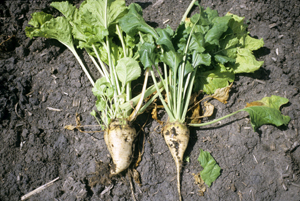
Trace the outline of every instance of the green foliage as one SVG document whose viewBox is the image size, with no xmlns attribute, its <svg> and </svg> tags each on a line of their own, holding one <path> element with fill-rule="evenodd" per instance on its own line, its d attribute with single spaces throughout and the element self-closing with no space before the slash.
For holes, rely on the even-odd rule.
<svg viewBox="0 0 300 201">
<path fill-rule="evenodd" d="M 129 5 L 129 10 L 127 14 L 121 19 L 120 20 L 120 25 L 123 30 L 123 31 L 132 36 L 138 33 L 139 31 L 153 35 L 155 37 L 157 37 L 157 35 L 154 29 L 145 22 L 142 16 L 143 16 L 143 12 L 141 6 L 140 6 L 137 4 L 133 3 Z"/>
<path fill-rule="evenodd" d="M 157 33 L 158 33 L 159 37 L 156 42 L 159 45 L 163 46 L 163 49 L 166 51 L 175 51 L 175 49 L 172 42 L 172 39 L 171 39 L 174 33 L 174 32 L 168 25 L 165 29 L 161 29 L 161 28 L 156 29 Z"/>
<path fill-rule="evenodd" d="M 113 97 L 114 93 L 113 88 L 109 82 L 107 81 L 105 77 L 101 77 L 103 78 L 98 79 L 95 84 L 92 90 L 92 91 L 94 95 L 94 96 L 99 97 L 105 96 L 110 99 Z"/>
<path fill-rule="evenodd" d="M 76 21 L 79 16 L 78 15 L 78 9 L 67 1 L 63 2 L 52 2 L 50 5 L 58 10 L 66 17 L 68 21 Z"/>
<path fill-rule="evenodd" d="M 125 34 L 119 24 L 120 19 L 129 11 L 124 0 L 87 0 L 82 2 L 79 8 L 67 2 L 54 2 L 50 5 L 60 11 L 65 16 L 61 16 L 54 18 L 52 15 L 41 12 L 33 13 L 29 25 L 25 30 L 28 37 L 43 37 L 57 39 L 71 50 L 83 68 L 85 72 L 94 86 L 92 90 L 97 99 L 95 105 L 97 110 L 101 112 L 101 119 L 103 124 L 107 127 L 111 119 L 119 118 L 126 119 L 132 110 L 132 106 L 121 109 L 120 105 L 125 103 L 126 101 L 130 101 L 131 95 L 130 82 L 141 76 L 141 69 L 137 60 L 139 56 L 138 53 L 138 46 L 139 40 L 133 35 Z M 78 48 L 85 49 L 92 59 L 94 63 L 103 77 L 94 82 L 77 53 L 74 44 L 76 44 Z M 130 13 L 134 13 L 136 8 L 138 13 L 142 9 L 133 5 Z M 96 117 L 94 112 L 91 114 Z M 155 30 L 151 27 L 150 30 Z"/>
<path fill-rule="evenodd" d="M 213 182 L 219 177 L 221 169 L 214 159 L 210 154 L 210 153 L 201 149 L 200 150 L 200 154 L 198 158 L 198 160 L 203 169 L 200 173 L 200 175 L 204 182 L 210 187 L 212 183 Z"/>
<path fill-rule="evenodd" d="M 211 62 L 211 55 L 207 53 L 199 53 L 195 51 L 194 51 L 192 55 L 192 63 L 194 67 L 200 67 L 201 65 L 210 66 Z"/>
<path fill-rule="evenodd" d="M 128 57 L 123 58 L 119 59 L 116 68 L 116 72 L 119 79 L 122 82 L 123 86 L 132 81 L 137 79 L 141 74 L 141 69 L 137 61 L 132 58 Z"/>
<path fill-rule="evenodd" d="M 244 23 L 244 18 L 229 13 L 222 17 L 218 16 L 218 12 L 209 8 L 205 9 L 199 6 L 200 14 L 195 14 L 189 19 L 179 25 L 175 32 L 168 26 L 163 29 L 159 28 L 155 29 L 147 24 L 142 16 L 142 8 L 137 4 L 132 4 L 126 8 L 124 0 L 84 0 L 78 9 L 74 6 L 67 2 L 54 2 L 50 4 L 64 15 L 55 18 L 51 15 L 43 12 L 32 13 L 32 19 L 27 23 L 31 26 L 25 28 L 26 35 L 31 38 L 36 37 L 42 37 L 56 39 L 68 47 L 79 61 L 94 86 L 92 91 L 96 98 L 95 106 L 101 113 L 101 127 L 107 128 L 112 119 L 119 118 L 123 120 L 128 118 L 133 105 L 137 105 L 144 98 L 140 95 L 130 100 L 131 96 L 130 83 L 141 75 L 140 62 L 146 70 L 158 68 L 158 63 L 163 62 L 164 77 L 158 72 L 162 81 L 157 83 L 152 70 L 151 75 L 156 85 L 143 92 L 145 96 L 150 96 L 156 90 L 169 116 L 170 121 L 184 122 L 188 108 L 192 91 L 202 90 L 208 94 L 213 94 L 217 89 L 227 87 L 235 78 L 235 74 L 242 73 L 251 73 L 257 70 L 263 65 L 263 61 L 257 61 L 252 52 L 264 46 L 263 40 L 254 38 L 248 35 L 247 27 Z M 249 112 L 252 128 L 256 131 L 261 125 L 270 124 L 277 126 L 287 125 L 291 118 L 281 114 L 280 107 L 284 104 L 288 103 L 288 99 L 277 96 L 271 96 L 251 103 L 245 108 L 208 123 L 194 124 L 188 124 L 192 126 L 203 126 L 213 123 L 242 111 Z M 198 160 L 203 168 L 200 174 L 205 183 L 210 187 L 220 174 L 221 169 L 210 154 L 200 149 L 200 154 Z M 85 49 L 103 76 L 94 83 L 76 52 L 74 44 L 79 48 Z M 164 102 L 164 98 L 160 93 L 162 85 L 165 89 L 168 101 Z M 98 121 L 96 111 L 90 112 Z"/>
<path fill-rule="evenodd" d="M 66 45 L 69 48 L 74 48 L 73 46 L 73 42 L 70 24 L 68 22 L 65 17 L 61 17 L 53 18 L 52 15 L 44 13 L 45 12 L 37 12 L 32 14 L 32 17 L 28 24 L 34 26 L 32 27 L 27 27 L 25 28 L 26 36 L 31 38 L 36 37 L 43 37 L 48 38 L 55 39 Z"/>
<path fill-rule="evenodd" d="M 143 54 L 141 50 L 139 54 L 143 57 L 145 69 L 154 64 L 154 60 L 149 58 L 158 58 L 169 66 L 175 73 L 180 62 L 176 62 L 179 54 L 183 62 L 183 55 L 187 49 L 187 57 L 185 63 L 189 62 L 192 66 L 202 68 L 197 71 L 195 82 L 194 91 L 202 90 L 208 94 L 214 93 L 216 89 L 228 86 L 228 82 L 234 81 L 234 74 L 241 73 L 251 73 L 257 70 L 263 65 L 263 61 L 257 61 L 253 55 L 252 51 L 259 49 L 264 44 L 262 39 L 256 39 L 249 36 L 246 30 L 247 26 L 243 22 L 244 18 L 231 14 L 227 14 L 221 18 L 216 11 L 209 8 L 205 10 L 199 6 L 200 14 L 195 14 L 187 21 L 179 26 L 175 32 L 168 27 L 164 29 L 159 28 L 155 30 L 147 24 L 142 17 L 142 9 L 136 4 L 131 5 L 128 13 L 121 20 L 121 26 L 124 31 L 129 34 L 135 34 L 140 31 L 144 34 L 148 34 L 155 38 L 154 45 L 159 45 L 163 51 L 148 51 Z M 188 48 L 186 46 L 189 39 Z M 170 62 L 171 57 L 174 61 Z M 155 53 L 157 56 L 151 55 Z"/>
<path fill-rule="evenodd" d="M 233 82 L 235 77 L 234 75 L 235 74 L 230 71 L 226 69 L 224 65 L 218 64 L 214 69 L 206 70 L 198 70 L 201 72 L 196 75 L 196 80 L 197 80 L 194 85 L 194 89 L 197 90 L 203 90 L 207 93 L 209 94 L 213 94 L 216 89 L 223 88 L 229 86 L 228 82 Z"/>
<path fill-rule="evenodd" d="M 88 0 L 81 4 L 79 11 L 81 16 L 85 16 L 89 18 L 91 22 L 96 23 L 90 25 L 98 27 L 103 27 L 106 29 L 110 28 L 110 26 L 118 22 L 119 19 L 123 16 L 127 9 L 125 5 L 125 1 L 123 0 Z"/>
<path fill-rule="evenodd" d="M 154 44 L 146 42 L 142 44 L 139 51 L 140 57 L 140 59 L 145 69 L 146 68 L 151 67 L 153 65 L 155 65 L 156 58 L 155 49 L 156 48 Z"/>
<path fill-rule="evenodd" d="M 183 55 L 177 52 L 173 51 L 167 51 L 169 52 L 164 52 L 161 56 L 161 61 L 168 65 L 172 70 L 173 72 L 177 72 L 179 65 L 182 63 L 183 59 Z"/>
<path fill-rule="evenodd" d="M 249 36 L 242 18 L 232 14 L 228 14 L 223 17 L 219 17 L 217 12 L 208 8 L 205 10 L 201 7 L 201 16 L 199 21 L 194 20 L 200 16 L 197 13 L 195 17 L 191 16 L 191 22 L 186 23 L 186 26 L 190 27 L 194 25 L 196 27 L 191 40 L 190 51 L 195 51 L 206 54 L 211 56 L 211 61 L 210 68 L 203 68 L 197 72 L 195 83 L 195 90 L 202 90 L 207 93 L 210 94 L 214 93 L 216 89 L 228 86 L 228 82 L 232 82 L 234 79 L 234 74 L 241 73 L 251 73 L 257 70 L 263 65 L 263 61 L 257 61 L 251 51 L 261 48 L 264 44 L 262 39 L 256 39 Z M 194 40 L 195 37 L 199 40 Z"/>
</svg>

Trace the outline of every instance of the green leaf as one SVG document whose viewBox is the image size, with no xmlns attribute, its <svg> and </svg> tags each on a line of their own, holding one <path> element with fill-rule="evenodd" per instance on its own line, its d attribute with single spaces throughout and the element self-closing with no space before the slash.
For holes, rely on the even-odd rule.
<svg viewBox="0 0 300 201">
<path fill-rule="evenodd" d="M 225 63 L 230 62 L 235 62 L 235 59 L 232 59 L 232 58 L 221 55 L 215 55 L 214 58 L 216 61 L 224 65 Z"/>
<path fill-rule="evenodd" d="M 78 13 L 78 9 L 67 1 L 63 2 L 53 2 L 49 5 L 55 8 L 61 12 L 67 19 L 69 21 L 75 21 L 79 18 Z"/>
<path fill-rule="evenodd" d="M 190 161 L 190 157 L 187 156 L 184 160 L 185 161 L 189 163 Z"/>
<path fill-rule="evenodd" d="M 186 29 L 186 25 L 185 23 L 181 23 L 177 28 L 174 35 L 173 40 L 173 44 L 175 45 L 175 49 L 178 50 L 180 50 L 181 52 L 185 52 L 184 51 L 186 45 L 186 41 L 189 35 L 188 34 Z"/>
<path fill-rule="evenodd" d="M 189 73 L 194 71 L 194 67 L 191 65 L 189 61 L 187 61 L 187 63 L 185 65 L 184 72 L 184 76 L 188 75 Z"/>
<path fill-rule="evenodd" d="M 107 16 L 103 13 L 94 16 L 93 12 L 95 12 L 91 5 L 93 5 L 92 1 L 88 1 L 91 3 L 89 5 L 85 2 L 82 3 L 79 10 L 79 14 L 80 18 L 76 21 L 74 22 L 73 29 L 73 33 L 74 37 L 84 43 L 86 44 L 84 45 L 88 47 L 90 46 L 96 42 L 102 42 L 104 38 L 104 37 L 109 35 L 109 29 L 104 26 L 106 26 L 104 17 Z M 83 45 L 81 43 L 81 49 Z M 99 1 L 97 4 L 100 3 Z"/>
<path fill-rule="evenodd" d="M 98 98 L 95 104 L 96 107 L 99 112 L 100 110 L 100 112 L 105 110 L 106 106 L 107 106 L 107 102 L 101 98 Z"/>
<path fill-rule="evenodd" d="M 214 159 L 210 154 L 210 153 L 201 149 L 200 150 L 200 154 L 198 158 L 198 160 L 203 168 L 203 169 L 200 173 L 200 175 L 203 181 L 210 187 L 212 183 L 213 182 L 219 177 L 221 169 Z"/>
<path fill-rule="evenodd" d="M 205 46 L 204 38 L 202 33 L 193 33 L 191 39 L 189 47 L 189 50 L 195 52 L 193 51 L 197 51 L 199 53 L 203 53 L 205 51 L 204 44 Z"/>
<path fill-rule="evenodd" d="M 80 12 L 83 14 L 88 15 L 93 18 L 95 19 L 94 22 L 93 26 L 97 25 L 103 27 L 107 29 L 113 24 L 117 23 L 120 18 L 123 17 L 126 12 L 127 12 L 127 8 L 124 0 L 86 0 L 86 2 L 82 3 L 80 7 Z"/>
<path fill-rule="evenodd" d="M 215 10 L 213 10 L 208 7 L 207 7 L 205 11 L 204 10 L 205 15 L 205 19 L 206 17 L 210 23 L 211 22 L 216 18 L 219 16 L 217 11 Z M 202 20 L 201 18 L 200 21 Z"/>
<path fill-rule="evenodd" d="M 129 5 L 129 10 L 127 14 L 119 20 L 119 23 L 123 31 L 128 34 L 133 35 L 134 35 L 139 31 L 150 34 L 157 39 L 159 37 L 158 36 L 155 30 L 150 26 L 146 23 L 142 16 L 143 16 L 142 9 L 140 5 L 133 3 Z"/>
<path fill-rule="evenodd" d="M 235 77 L 233 72 L 227 71 L 225 67 L 221 64 L 215 67 L 215 69 L 207 71 L 202 71 L 198 70 L 197 73 L 195 82 L 194 87 L 194 91 L 197 91 L 202 90 L 206 93 L 208 94 L 212 94 L 214 93 L 216 89 L 223 88 L 229 86 L 228 82 L 233 82 Z"/>
<path fill-rule="evenodd" d="M 39 28 L 45 23 L 53 18 L 54 17 L 50 14 L 47 14 L 43 12 L 36 12 L 30 15 L 32 16 L 31 20 L 27 23 L 32 26 L 37 29 Z M 31 36 L 26 35 L 29 37 Z M 31 38 L 34 37 L 33 35 Z M 29 31 L 28 34 L 30 33 Z M 27 27 L 26 28 L 27 30 Z M 27 32 L 26 33 L 27 35 Z"/>
<path fill-rule="evenodd" d="M 234 71 L 233 71 L 235 74 L 240 73 L 251 73 L 257 70 L 262 66 L 264 62 L 262 61 L 257 61 L 255 57 L 252 53 L 251 50 L 243 48 L 238 48 L 237 51 L 236 63 L 234 67 Z"/>
<path fill-rule="evenodd" d="M 155 51 L 156 46 L 152 43 L 150 43 L 146 42 L 142 44 L 139 51 L 140 56 L 140 60 L 144 67 L 144 69 L 145 69 L 152 66 L 153 65 L 155 65 L 156 55 L 154 51 Z"/>
<path fill-rule="evenodd" d="M 92 89 L 93 94 L 97 97 L 100 98 L 106 97 L 110 100 L 114 96 L 114 92 L 113 88 L 109 82 L 108 83 L 105 77 L 100 77 L 96 82 L 93 88 Z"/>
<path fill-rule="evenodd" d="M 105 47 L 103 47 L 104 40 L 109 34 L 115 31 L 115 26 L 113 26 L 127 11 L 124 0 L 119 0 L 115 1 L 109 0 L 87 0 L 82 3 L 79 9 L 78 16 L 71 19 L 74 20 L 69 22 L 72 24 L 72 32 L 75 39 L 79 40 L 78 48 L 85 48 L 88 52 L 90 54 L 94 55 L 92 45 L 99 46 L 98 52 Z M 118 58 L 113 57 L 114 63 Z M 110 37 L 109 40 L 112 41 L 113 37 Z M 114 57 L 116 52 L 114 48 Z M 106 57 L 100 56 L 103 58 L 108 58 Z M 107 52 L 106 48 L 104 52 Z M 118 50 L 116 54 L 119 54 Z"/>
<path fill-rule="evenodd" d="M 132 58 L 126 57 L 125 58 L 119 59 L 116 68 L 116 72 L 119 80 L 122 82 L 122 83 L 124 87 L 127 83 L 132 81 L 135 80 L 140 77 L 141 73 L 141 69 L 137 61 Z"/>
<path fill-rule="evenodd" d="M 69 23 L 66 19 L 65 17 L 50 18 L 51 15 L 41 12 L 37 13 L 32 13 L 32 18 L 29 23 L 29 24 L 35 26 L 33 27 L 26 27 L 25 31 L 27 36 L 31 38 L 34 37 L 42 37 L 55 39 L 59 41 L 68 47 L 72 49 L 74 48 L 73 45 L 73 40 L 71 32 L 71 27 Z"/>
<path fill-rule="evenodd" d="M 240 110 L 241 111 L 245 111 L 249 113 L 250 118 L 252 127 L 254 131 L 262 125 L 268 124 L 272 124 L 277 126 L 286 125 L 288 124 L 290 120 L 290 116 L 285 116 L 281 114 L 280 109 L 281 106 L 288 103 L 289 101 L 288 99 L 278 96 L 273 95 L 270 97 L 265 97 L 261 100 L 253 102 L 249 104 L 246 105 L 249 106 L 245 108 Z"/>
<path fill-rule="evenodd" d="M 244 17 L 240 17 L 236 15 L 229 13 L 228 13 L 224 16 L 231 16 L 232 18 L 229 23 L 228 25 L 236 35 L 237 36 L 239 37 L 243 35 L 248 34 L 246 30 L 247 26 L 248 25 L 244 24 Z"/>
<path fill-rule="evenodd" d="M 183 59 L 183 55 L 182 55 L 179 53 L 172 51 L 168 51 L 170 52 L 164 52 L 162 56 L 161 54 L 161 61 L 168 65 L 172 70 L 173 73 L 176 73 L 179 66 Z"/>
<path fill-rule="evenodd" d="M 203 54 L 196 53 L 198 52 L 193 52 L 192 59 L 192 61 L 194 68 L 199 66 L 203 64 L 203 65 L 210 66 L 211 62 L 211 55 L 207 53 L 205 54 L 201 53 Z"/>
<path fill-rule="evenodd" d="M 244 38 L 242 38 L 240 39 L 245 41 L 243 41 L 244 43 L 244 48 L 247 49 L 251 50 L 251 51 L 260 49 L 262 46 L 263 48 L 264 42 L 262 38 L 261 39 L 257 39 L 253 38 L 248 35 Z"/>
<path fill-rule="evenodd" d="M 97 114 L 96 114 L 95 110 L 92 110 L 92 112 L 90 112 L 91 115 L 95 117 L 96 117 Z"/>
<path fill-rule="evenodd" d="M 175 51 L 175 49 L 172 42 L 171 38 L 173 35 L 174 34 L 172 29 L 168 26 L 164 29 L 158 28 L 156 30 L 159 35 L 159 37 L 156 42 L 158 45 L 162 45 L 163 49 L 166 51 Z"/>
<path fill-rule="evenodd" d="M 239 44 L 239 40 L 235 35 L 231 34 L 226 36 L 225 37 L 224 39 L 220 41 L 220 46 L 221 52 L 222 54 L 227 56 L 227 57 L 235 59 L 237 54 L 237 47 L 242 46 Z"/>
<path fill-rule="evenodd" d="M 212 28 L 206 33 L 205 38 L 205 42 L 210 44 L 213 45 L 219 45 L 219 41 L 222 34 L 227 31 L 228 27 L 228 22 L 230 21 L 231 17 L 232 16 L 226 16 L 222 17 L 218 17 L 214 18 L 213 23 L 214 24 Z"/>
</svg>

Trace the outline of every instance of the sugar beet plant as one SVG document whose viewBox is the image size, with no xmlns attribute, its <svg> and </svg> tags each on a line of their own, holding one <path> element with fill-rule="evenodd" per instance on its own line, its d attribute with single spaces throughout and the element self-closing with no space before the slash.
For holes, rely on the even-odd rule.
<svg viewBox="0 0 300 201">
<path fill-rule="evenodd" d="M 182 166 L 184 153 L 188 145 L 190 132 L 187 126 L 198 127 L 211 124 L 243 111 L 248 112 L 254 130 L 264 124 L 287 125 L 290 118 L 281 114 L 280 109 L 281 105 L 286 104 L 289 100 L 276 96 L 266 97 L 259 101 L 252 102 L 245 108 L 210 122 L 201 123 L 187 122 L 187 114 L 192 93 L 201 90 L 207 94 L 212 94 L 222 88 L 228 87 L 238 73 L 251 73 L 257 70 L 262 66 L 263 62 L 255 59 L 252 52 L 263 46 L 263 40 L 250 37 L 243 22 L 244 18 L 228 13 L 221 18 L 216 11 L 208 8 L 204 10 L 199 4 L 199 13 L 187 18 L 186 17 L 197 0 L 192 1 L 175 32 L 170 27 L 154 29 L 145 22 L 142 16 L 142 8 L 137 4 L 132 4 L 126 8 L 124 0 L 87 0 L 82 2 L 79 9 L 67 2 L 55 2 L 51 4 L 65 16 L 56 17 L 42 12 L 33 13 L 32 18 L 29 22 L 30 27 L 26 27 L 26 35 L 31 38 L 41 36 L 41 37 L 57 39 L 71 51 L 82 67 L 93 86 L 93 93 L 97 97 L 96 106 L 101 115 L 99 119 L 95 111 L 91 113 L 105 130 L 104 138 L 113 160 L 112 174 L 117 174 L 128 168 L 131 162 L 136 134 L 135 130 L 130 124 L 158 95 L 169 117 L 163 128 L 163 136 L 175 161 L 177 170 L 177 186 L 180 200 L 181 200 L 180 185 L 180 174 Z M 205 183 L 209 186 L 220 175 L 220 168 L 208 153 L 201 151 L 199 160 L 204 169 L 200 174 Z M 85 50 L 100 73 L 102 77 L 95 82 L 76 52 L 75 46 Z M 140 63 L 144 66 L 145 74 L 143 88 L 140 95 L 132 98 L 131 83 L 141 75 Z M 146 90 L 149 73 L 155 84 Z M 155 91 L 157 92 L 146 104 L 142 105 L 144 97 L 148 97 Z M 155 76 L 155 71 L 159 74 L 160 83 Z M 159 70 L 159 64 L 162 64 L 162 74 Z M 163 89 L 166 94 L 161 94 Z"/>
<path fill-rule="evenodd" d="M 183 161 L 183 156 L 188 144 L 190 132 L 187 126 L 191 126 L 198 127 L 214 123 L 242 111 L 248 112 L 250 116 L 252 126 L 254 130 L 264 124 L 273 124 L 278 126 L 289 123 L 290 118 L 287 116 L 283 116 L 279 110 L 280 106 L 288 102 L 287 99 L 275 96 L 265 98 L 248 105 L 249 107 L 245 108 L 221 118 L 213 121 L 200 124 L 187 122 L 187 113 L 192 93 L 201 90 L 207 94 L 214 94 L 218 89 L 228 87 L 230 82 L 234 82 L 235 74 L 240 73 L 251 73 L 257 70 L 262 66 L 263 62 L 256 60 L 252 52 L 262 47 L 264 43 L 262 39 L 256 39 L 248 35 L 247 27 L 244 23 L 244 18 L 228 13 L 221 18 L 216 11 L 209 8 L 205 10 L 197 4 L 199 7 L 199 13 L 187 18 L 186 17 L 196 0 L 193 0 L 184 15 L 180 24 L 175 32 L 168 26 L 163 29 L 159 28 L 155 29 L 146 24 L 142 17 L 142 10 L 140 6 L 132 3 L 129 7 L 129 12 L 120 20 L 120 24 L 123 30 L 132 37 L 139 36 L 142 43 L 139 53 L 141 61 L 145 70 L 150 72 L 156 87 L 160 99 L 168 115 L 168 119 L 163 128 L 163 136 L 175 161 L 177 170 L 177 182 L 179 197 L 181 201 L 180 184 L 180 174 Z M 200 174 L 205 183 L 210 186 L 213 181 L 220 175 L 220 168 L 209 154 L 201 152 L 199 160 L 204 169 Z M 165 97 L 160 91 L 154 74 L 154 70 L 158 73 L 165 92 Z M 159 70 L 158 66 L 161 63 L 163 75 Z"/>
<path fill-rule="evenodd" d="M 134 148 L 134 142 L 137 134 L 131 123 L 139 113 L 143 112 L 155 97 L 151 99 L 142 107 L 144 97 L 152 94 L 157 89 L 153 86 L 146 89 L 148 77 L 146 72 L 143 88 L 141 94 L 136 97 L 132 98 L 131 82 L 141 76 L 141 69 L 139 65 L 138 45 L 139 39 L 123 32 L 119 25 L 119 21 L 128 11 L 124 0 L 86 0 L 81 3 L 79 9 L 67 2 L 54 2 L 50 4 L 65 16 L 54 17 L 50 14 L 42 12 L 37 12 L 32 14 L 32 18 L 28 24 L 33 26 L 26 27 L 26 35 L 31 38 L 40 36 L 43 37 L 56 39 L 66 46 L 74 55 L 82 67 L 93 86 L 92 92 L 97 98 L 96 105 L 97 109 L 100 113 L 100 119 L 94 110 L 91 114 L 94 116 L 105 131 L 104 138 L 113 160 L 111 174 L 117 174 L 128 168 L 131 162 Z M 102 76 L 95 82 L 76 52 L 75 45 L 79 48 L 85 50 Z"/>
</svg>

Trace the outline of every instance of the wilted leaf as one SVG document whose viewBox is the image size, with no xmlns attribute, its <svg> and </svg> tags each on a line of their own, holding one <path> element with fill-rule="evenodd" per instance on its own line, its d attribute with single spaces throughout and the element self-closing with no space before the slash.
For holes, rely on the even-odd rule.
<svg viewBox="0 0 300 201">
<path fill-rule="evenodd" d="M 205 187 L 204 182 L 200 175 L 200 173 L 196 174 L 193 174 L 192 172 L 193 177 L 194 175 L 195 184 L 197 184 L 199 188 L 198 192 L 200 196 L 204 196 L 204 192 L 206 191 L 206 185 Z"/>
<path fill-rule="evenodd" d="M 144 151 L 145 137 L 144 135 L 140 135 L 139 136 L 140 139 L 141 137 L 142 136 L 143 140 L 142 146 L 138 146 L 138 156 L 135 162 L 134 167 L 135 168 L 137 168 L 139 165 L 142 159 L 142 158 Z M 143 126 L 142 126 L 141 130 L 143 130 L 143 128 L 147 122 L 147 120 Z M 137 140 L 140 141 L 140 140 L 141 139 Z"/>
<path fill-rule="evenodd" d="M 214 110 L 214 106 L 210 103 L 209 104 L 206 100 L 206 102 L 204 102 L 205 110 L 205 112 L 201 118 L 208 117 L 212 116 Z"/>
<path fill-rule="evenodd" d="M 135 169 L 133 169 L 133 178 L 135 182 L 139 184 L 139 186 L 141 186 L 140 173 Z"/>
<path fill-rule="evenodd" d="M 199 91 L 196 93 L 191 94 L 191 97 L 189 102 L 189 106 L 200 103 L 198 102 L 197 101 L 198 96 L 203 92 L 201 91 Z"/>
<path fill-rule="evenodd" d="M 191 117 L 190 116 L 191 121 L 191 125 L 192 124 L 202 123 L 201 122 L 200 118 L 208 117 L 212 115 L 214 110 L 214 106 L 210 103 L 206 102 L 204 102 L 205 110 L 204 114 L 201 117 L 200 114 L 200 105 L 198 101 L 197 106 L 193 111 L 193 113 Z"/>
<path fill-rule="evenodd" d="M 67 124 L 64 128 L 68 130 L 72 130 L 71 131 L 77 128 L 75 127 L 77 126 L 68 125 Z"/>
<path fill-rule="evenodd" d="M 153 119 L 157 121 L 159 124 L 163 125 L 163 122 L 158 119 L 157 116 L 157 108 L 158 108 L 156 103 L 154 103 L 154 107 L 151 113 Z"/>
<path fill-rule="evenodd" d="M 212 97 L 225 104 L 226 104 L 229 97 L 229 93 L 231 86 L 232 88 L 233 83 L 232 82 L 229 86 L 222 88 L 217 89 L 213 95 L 212 96 Z"/>
<path fill-rule="evenodd" d="M 200 104 L 198 104 L 196 108 L 194 108 L 191 118 L 191 120 L 192 118 L 191 123 L 201 123 L 200 116 Z"/>
<path fill-rule="evenodd" d="M 75 119 L 76 121 L 76 126 L 81 126 L 81 122 L 80 124 L 81 119 L 80 114 L 76 113 Z"/>
</svg>

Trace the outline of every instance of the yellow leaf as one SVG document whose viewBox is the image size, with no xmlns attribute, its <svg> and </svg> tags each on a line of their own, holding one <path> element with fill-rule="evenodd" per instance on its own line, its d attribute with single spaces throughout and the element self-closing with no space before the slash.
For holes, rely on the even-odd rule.
<svg viewBox="0 0 300 201">
<path fill-rule="evenodd" d="M 246 102 L 246 107 L 257 106 L 263 106 L 264 104 L 264 103 L 257 101 L 253 101 L 255 102 L 247 103 Z"/>
<path fill-rule="evenodd" d="M 204 112 L 203 117 L 208 117 L 212 116 L 214 110 L 214 106 L 210 103 L 206 102 L 204 102 L 205 110 L 205 114 Z"/>
<path fill-rule="evenodd" d="M 81 126 L 80 120 L 81 120 L 80 114 L 76 113 L 75 118 L 76 124 L 77 126 Z"/>
<path fill-rule="evenodd" d="M 204 192 L 206 191 L 206 188 L 205 184 L 200 175 L 200 173 L 196 174 L 192 173 L 193 177 L 194 175 L 195 184 L 197 184 L 199 189 L 198 192 L 200 196 L 204 196 Z"/>
<path fill-rule="evenodd" d="M 198 104 L 196 108 L 194 108 L 191 118 L 191 120 L 192 118 L 191 123 L 201 123 L 200 116 L 200 104 Z"/>
<path fill-rule="evenodd" d="M 158 119 L 157 116 L 157 109 L 158 107 L 156 103 L 154 103 L 154 107 L 151 113 L 153 119 L 156 120 L 159 124 L 163 125 L 163 122 Z"/>
<path fill-rule="evenodd" d="M 77 128 L 75 127 L 77 126 L 67 125 L 63 128 L 70 130 L 73 130 Z"/>
<path fill-rule="evenodd" d="M 141 181 L 139 172 L 135 169 L 133 169 L 133 178 L 136 183 L 140 186 L 141 186 Z"/>
<path fill-rule="evenodd" d="M 204 102 L 205 110 L 204 114 L 201 117 L 200 114 L 200 104 L 198 104 L 196 108 L 193 111 L 193 113 L 191 117 L 190 116 L 191 122 L 192 123 L 201 123 L 200 117 L 201 118 L 208 117 L 212 116 L 214 110 L 214 106 L 210 103 L 206 102 Z"/>
<path fill-rule="evenodd" d="M 198 104 L 198 103 L 202 101 L 197 102 L 197 100 L 198 96 L 203 92 L 201 91 L 197 92 L 199 93 L 193 93 L 190 98 L 189 105 L 189 106 Z"/>
</svg>

